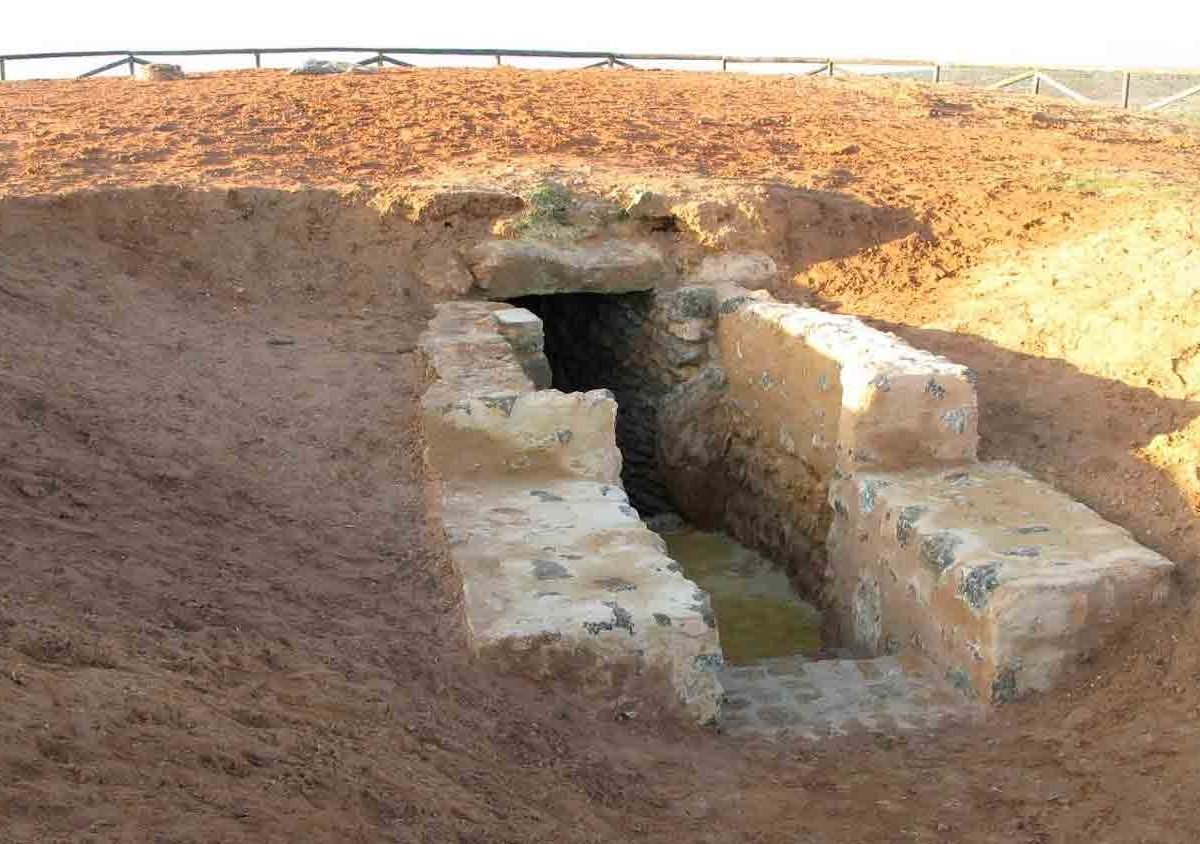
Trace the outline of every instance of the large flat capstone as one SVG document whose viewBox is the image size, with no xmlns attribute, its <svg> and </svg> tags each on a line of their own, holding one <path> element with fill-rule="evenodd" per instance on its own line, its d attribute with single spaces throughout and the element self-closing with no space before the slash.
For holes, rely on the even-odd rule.
<svg viewBox="0 0 1200 844">
<path fill-rule="evenodd" d="M 976 463 L 949 470 L 864 473 L 837 481 L 830 492 L 835 514 L 829 541 L 831 594 L 845 633 L 861 648 L 872 653 L 902 653 L 911 648 L 932 659 L 957 684 L 987 701 L 1002 702 L 1051 686 L 1065 670 L 1167 599 L 1173 563 L 1135 542 L 1125 530 L 1106 521 L 1085 506 L 1007 463 Z"/>
<path fill-rule="evenodd" d="M 626 292 L 652 289 L 666 283 L 670 277 L 669 265 L 657 248 L 645 242 L 608 241 L 595 245 L 566 245 L 528 240 L 495 240 L 481 243 L 468 255 L 468 265 L 480 292 L 491 299 L 506 299 L 529 295 L 563 292 Z"/>
</svg>

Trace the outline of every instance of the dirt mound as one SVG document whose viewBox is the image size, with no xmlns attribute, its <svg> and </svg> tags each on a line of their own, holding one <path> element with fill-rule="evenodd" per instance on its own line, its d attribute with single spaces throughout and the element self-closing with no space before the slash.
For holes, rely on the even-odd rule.
<svg viewBox="0 0 1200 844">
<path fill-rule="evenodd" d="M 777 293 L 858 312 L 979 370 L 985 456 L 1010 459 L 1071 492 L 1178 562 L 1190 584 L 1199 564 L 1196 231 L 1197 129 L 1130 115 L 920 85 L 663 73 L 421 71 L 320 79 L 264 73 L 219 74 L 160 85 L 116 80 L 0 85 L 0 560 L 0 837 L 7 841 L 798 841 L 1196 841 L 1200 821 L 1190 809 L 1200 772 L 1200 615 L 1183 605 L 1148 623 L 1113 653 L 1098 654 L 1064 693 L 1001 709 L 984 729 L 902 740 L 861 737 L 818 747 L 749 745 L 680 725 L 642 699 L 602 702 L 485 673 L 465 659 L 454 581 L 426 535 L 412 414 L 418 375 L 410 348 L 426 316 L 428 267 L 494 222 L 428 219 L 376 199 L 406 193 L 406 179 L 503 185 L 519 192 L 553 177 L 602 197 L 641 182 L 663 193 L 749 180 L 748 190 L 654 235 L 684 264 L 704 253 L 704 233 L 771 254 L 783 273 Z M 782 226 L 744 197 L 757 190 L 792 197 Z M 803 224 L 804 202 L 816 192 L 834 209 Z"/>
</svg>

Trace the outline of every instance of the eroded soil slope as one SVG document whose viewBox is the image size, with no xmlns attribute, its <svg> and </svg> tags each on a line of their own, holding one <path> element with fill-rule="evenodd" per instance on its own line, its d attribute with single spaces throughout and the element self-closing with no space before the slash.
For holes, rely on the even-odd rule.
<svg viewBox="0 0 1200 844">
<path fill-rule="evenodd" d="M 1197 566 L 1197 374 L 1196 129 L 1125 115 L 907 84 L 653 73 L 402 71 L 326 80 L 247 72 L 156 85 L 114 80 L 0 85 L 0 92 L 0 436 L 0 838 L 6 841 L 1005 841 L 1196 841 L 1200 820 L 1192 809 L 1200 773 L 1200 620 L 1186 600 L 1086 667 L 1062 693 L 1004 708 L 982 730 L 896 740 L 850 739 L 818 747 L 745 745 L 677 724 L 643 700 L 613 706 L 473 668 L 464 656 L 454 585 L 425 530 L 412 410 L 418 375 L 411 349 L 431 298 L 411 257 L 435 237 L 337 197 L 347 187 L 386 194 L 408 179 L 519 180 L 534 170 L 600 182 L 615 172 L 644 179 L 778 182 L 859 203 L 864 216 L 774 252 L 785 272 L 779 293 L 861 313 L 980 370 L 984 449 L 1050 478 L 1181 563 L 1187 595 Z M 206 192 L 185 203 L 124 189 L 174 183 Z M 18 196 L 109 188 L 32 205 Z"/>
</svg>

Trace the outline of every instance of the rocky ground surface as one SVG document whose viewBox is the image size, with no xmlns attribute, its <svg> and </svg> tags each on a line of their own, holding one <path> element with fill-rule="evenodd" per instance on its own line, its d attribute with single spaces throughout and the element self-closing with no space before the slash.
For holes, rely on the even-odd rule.
<svg viewBox="0 0 1200 844">
<path fill-rule="evenodd" d="M 1200 564 L 1200 303 L 1196 192 L 1200 130 L 1191 124 L 917 83 L 763 78 L 671 72 L 394 71 L 306 78 L 262 70 L 157 83 L 118 79 L 0 85 L 0 837 L 7 841 L 752 841 L 1193 842 L 1200 834 L 1193 798 L 1200 775 L 1200 617 L 1190 601 Z M 816 745 L 729 737 L 685 726 L 641 698 L 611 706 L 470 666 L 452 576 L 426 536 L 414 417 L 418 374 L 412 346 L 429 312 L 417 271 L 380 242 L 389 226 L 334 199 L 286 193 L 297 189 L 394 195 L 408 182 L 464 178 L 515 186 L 551 175 L 583 184 L 625 178 L 672 186 L 789 185 L 834 211 L 779 235 L 769 210 L 724 224 L 699 204 L 680 223 L 714 247 L 767 251 L 782 269 L 776 295 L 854 312 L 979 371 L 983 456 L 1010 460 L 1080 499 L 1180 565 L 1181 600 L 1078 670 L 1062 692 L 1003 707 L 985 723 L 896 739 L 862 733 Z M 166 184 L 221 194 L 182 212 L 167 194 L 122 195 L 124 189 Z M 33 212 L 21 197 L 55 195 Z"/>
</svg>

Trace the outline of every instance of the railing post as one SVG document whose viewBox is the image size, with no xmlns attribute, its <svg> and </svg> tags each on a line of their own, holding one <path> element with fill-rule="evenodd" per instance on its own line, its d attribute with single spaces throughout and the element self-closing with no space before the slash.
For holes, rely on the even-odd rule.
<svg viewBox="0 0 1200 844">
<path fill-rule="evenodd" d="M 1031 86 L 1031 92 L 1034 96 L 1040 94 L 1041 75 L 1039 71 L 1035 71 L 1032 77 Z"/>
<path fill-rule="evenodd" d="M 935 64 L 933 68 L 933 78 L 932 80 L 934 84 L 940 83 L 941 79 L 941 71 L 942 69 L 940 64 Z"/>
<path fill-rule="evenodd" d="M 261 69 L 261 60 L 262 56 L 260 50 L 253 51 L 256 69 Z"/>
<path fill-rule="evenodd" d="M 1122 108 L 1129 109 L 1130 99 L 1131 77 L 1131 73 L 1127 71 L 1123 73 L 1122 84 Z"/>
<path fill-rule="evenodd" d="M 502 61 L 501 54 L 497 53 L 495 56 L 496 66 L 499 66 L 498 67 L 502 65 Z"/>
<path fill-rule="evenodd" d="M 832 59 L 827 61 L 827 76 L 833 77 L 834 73 L 834 63 Z"/>
<path fill-rule="evenodd" d="M 134 57 L 131 52 L 128 57 L 128 62 L 129 74 L 131 77 L 135 75 L 135 66 Z"/>
<path fill-rule="evenodd" d="M 5 60 L 2 58 L 0 58 L 0 81 L 6 81 L 6 77 Z"/>
<path fill-rule="evenodd" d="M 727 58 L 723 57 L 721 63 L 721 68 L 723 72 L 726 72 L 728 68 L 728 62 Z"/>
</svg>

